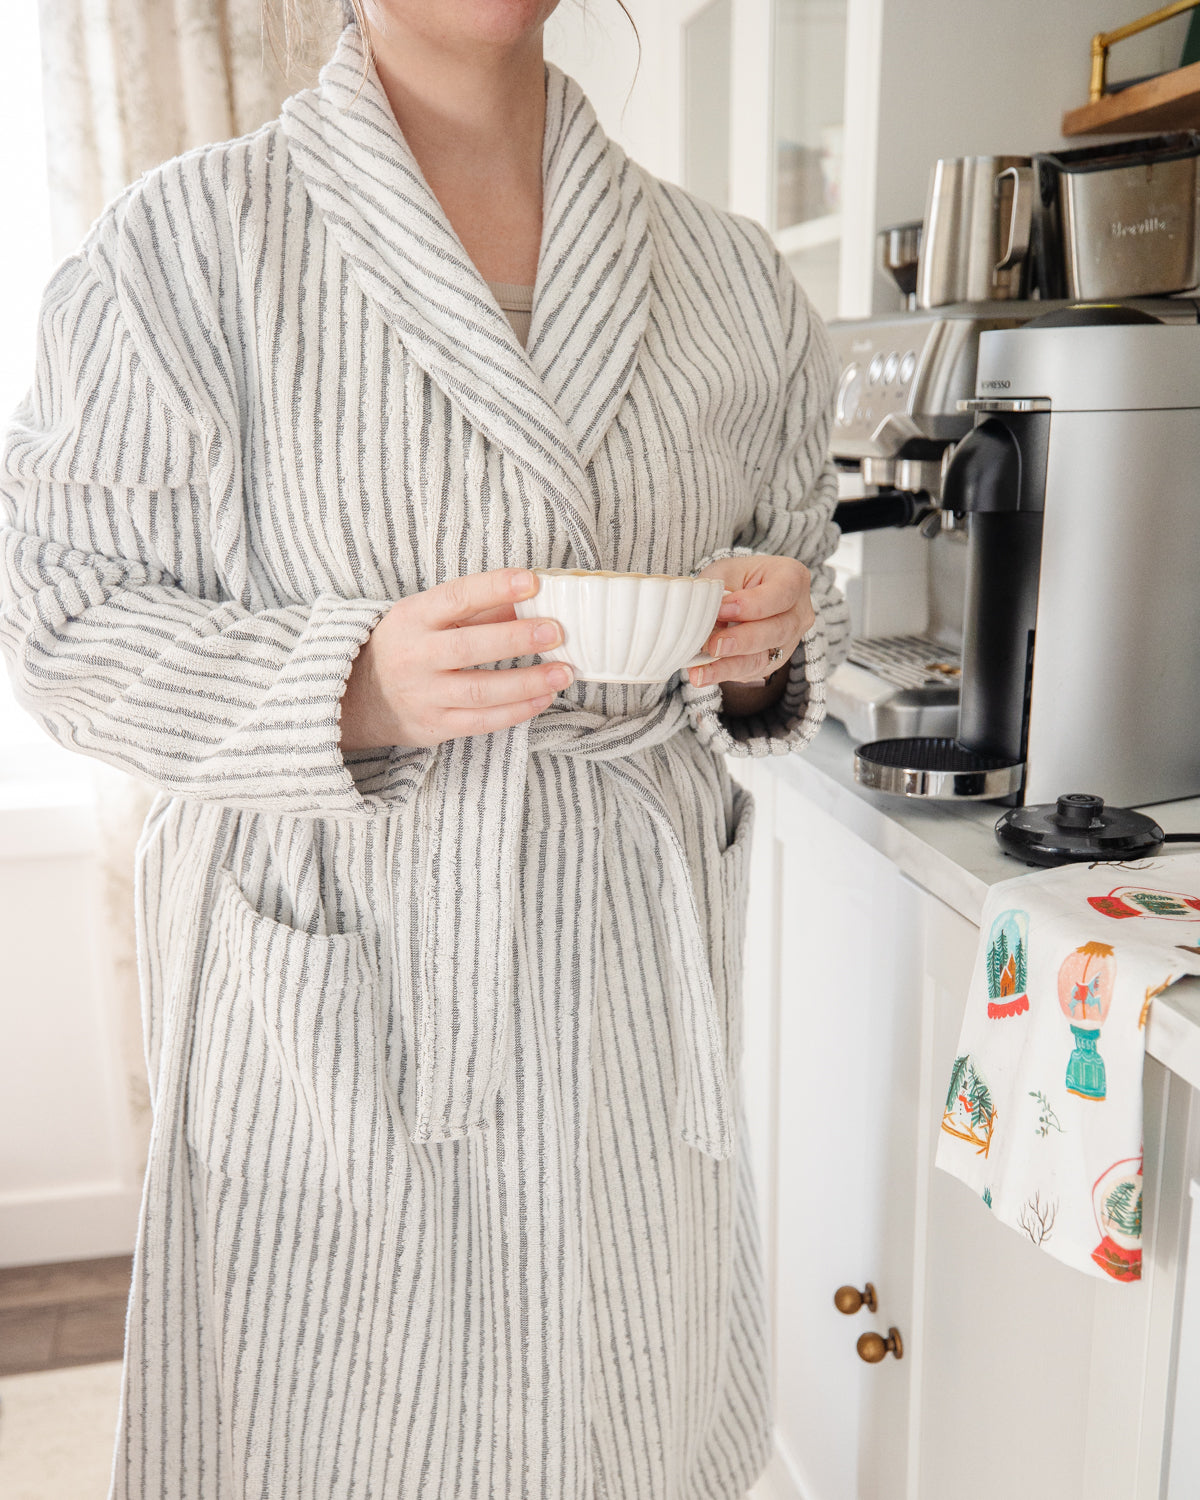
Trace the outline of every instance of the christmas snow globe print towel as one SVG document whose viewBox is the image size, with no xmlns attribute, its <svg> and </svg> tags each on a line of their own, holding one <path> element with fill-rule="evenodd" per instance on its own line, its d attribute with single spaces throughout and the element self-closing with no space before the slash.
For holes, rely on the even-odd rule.
<svg viewBox="0 0 1200 1500">
<path fill-rule="evenodd" d="M 1142 1072 L 1146 1021 L 1154 997 L 1184 975 L 1200 975 L 1200 854 L 1160 857 L 1121 869 L 1123 883 L 1114 883 L 1115 867 L 1072 865 L 1023 875 L 991 887 L 980 923 L 981 937 L 959 1040 L 946 1080 L 948 1089 L 940 1123 L 936 1164 L 969 1186 L 992 1216 L 1059 1260 L 1091 1275 L 1128 1283 L 1140 1277 L 1142 1218 Z"/>
<path fill-rule="evenodd" d="M 988 1017 L 998 1019 L 1020 1015 L 1030 1007 L 1027 992 L 1028 915 L 1022 910 L 1013 909 L 1002 912 L 992 924 L 987 954 Z"/>
<path fill-rule="evenodd" d="M 1112 1003 L 1116 966 L 1113 947 L 1107 944 L 1093 941 L 1083 944 L 1067 956 L 1059 970 L 1057 986 L 1059 1005 L 1069 1021 L 1075 1044 L 1067 1065 L 1064 1087 L 1070 1092 L 1084 1099 L 1103 1100 L 1106 1096 L 1106 1071 L 1096 1044 Z"/>
</svg>

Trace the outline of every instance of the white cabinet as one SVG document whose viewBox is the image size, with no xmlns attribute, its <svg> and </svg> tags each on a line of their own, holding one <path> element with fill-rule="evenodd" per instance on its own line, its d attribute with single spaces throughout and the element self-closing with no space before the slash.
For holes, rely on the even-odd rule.
<svg viewBox="0 0 1200 1500">
<path fill-rule="evenodd" d="M 916 1496 L 953 1496 L 969 1474 L 972 1500 L 1008 1500 L 1015 1494 L 1045 1500 L 1124 1500 L 1135 1492 L 1112 1478 L 1084 1491 L 1094 1328 L 1105 1307 L 1144 1301 L 1144 1286 L 1105 1286 L 1050 1258 L 986 1212 L 965 1185 L 932 1167 L 944 1089 L 957 1048 L 966 992 L 978 938 L 977 927 L 930 897 L 923 914 L 924 962 L 931 1026 L 928 1053 L 932 1073 L 923 1154 L 930 1169 L 923 1211 L 920 1337 L 914 1330 L 914 1353 L 922 1365 Z"/>
<path fill-rule="evenodd" d="M 672 80 L 670 54 L 659 64 L 666 97 L 677 91 L 680 102 L 680 180 L 692 191 L 768 225 L 821 314 L 832 318 L 870 295 L 870 265 L 860 250 L 873 239 L 874 138 L 863 110 L 848 118 L 849 89 L 874 95 L 878 80 L 864 75 L 864 59 L 878 56 L 879 0 L 673 0 L 680 34 L 678 79 Z"/>
<path fill-rule="evenodd" d="M 1200 1170 L 1200 1115 L 1192 1089 L 1149 1058 L 1146 1065 L 1145 1279 L 1119 1286 L 1069 1270 L 993 1219 L 964 1185 L 933 1168 L 946 1086 L 955 1052 L 978 936 L 976 926 L 900 873 L 896 864 L 769 768 L 742 760 L 731 769 L 757 797 L 745 987 L 744 1077 L 766 1245 L 771 1311 L 776 1451 L 751 1500 L 946 1500 L 966 1490 L 974 1500 L 1154 1500 L 1165 1493 L 1181 1329 L 1190 1200 L 1186 1185 Z M 865 1364 L 855 1350 L 860 1333 L 899 1330 L 904 1358 Z M 843 1316 L 832 1305 L 837 1287 L 875 1285 L 879 1311 Z M 1190 1445 L 1177 1434 L 1172 1496 L 1200 1494 Z"/>
<path fill-rule="evenodd" d="M 775 1372 L 779 1448 L 805 1495 L 891 1495 L 894 1466 L 904 1458 L 911 1361 L 887 1356 L 878 1366 L 864 1363 L 855 1343 L 862 1332 L 910 1327 L 914 1194 L 912 1139 L 916 1130 L 919 1020 L 917 890 L 882 856 L 860 845 L 831 818 L 787 788 L 779 788 L 772 834 L 779 844 L 779 897 L 784 951 L 778 995 L 779 1143 L 775 1177 Z M 878 1311 L 846 1316 L 835 1309 L 832 1295 L 843 1284 L 862 1289 L 868 1281 L 876 1288 Z"/>
<path fill-rule="evenodd" d="M 890 862 L 847 833 L 837 822 L 764 770 L 734 768 L 757 796 L 758 816 L 751 885 L 745 1074 L 756 1146 L 771 1298 L 776 1426 L 776 1454 L 755 1500 L 820 1500 L 899 1495 L 907 1459 L 912 1359 L 888 1357 L 875 1366 L 860 1360 L 855 1345 L 861 1333 L 911 1326 L 921 1027 L 919 892 Z M 843 1284 L 863 1289 L 869 1281 L 877 1291 L 878 1309 L 845 1316 L 835 1309 L 832 1295 Z"/>
</svg>

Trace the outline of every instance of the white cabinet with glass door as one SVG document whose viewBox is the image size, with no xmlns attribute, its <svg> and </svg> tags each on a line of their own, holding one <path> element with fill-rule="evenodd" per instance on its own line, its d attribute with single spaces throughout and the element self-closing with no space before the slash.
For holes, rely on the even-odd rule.
<svg viewBox="0 0 1200 1500">
<path fill-rule="evenodd" d="M 882 0 L 709 0 L 703 4 L 679 4 L 680 180 L 699 195 L 765 223 L 819 312 L 826 318 L 869 311 L 874 215 L 874 166 L 878 43 Z"/>
</svg>

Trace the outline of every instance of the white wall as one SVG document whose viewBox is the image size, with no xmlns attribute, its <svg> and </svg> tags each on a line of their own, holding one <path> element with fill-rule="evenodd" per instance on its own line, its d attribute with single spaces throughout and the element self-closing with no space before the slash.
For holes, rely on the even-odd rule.
<svg viewBox="0 0 1200 1500">
<path fill-rule="evenodd" d="M 657 175 L 676 180 L 680 177 L 677 86 L 671 84 L 677 68 L 664 66 L 667 49 L 679 47 L 675 0 L 626 0 L 641 38 L 642 60 L 638 69 L 638 48 L 633 29 L 614 0 L 562 0 L 545 28 L 545 54 L 579 83 L 595 108 L 605 130 L 638 162 Z"/>
<path fill-rule="evenodd" d="M 0 1168 L 0 1266 L 125 1253 L 133 1248 L 140 1191 L 122 1068 L 120 1015 L 110 985 L 97 908 L 100 893 L 95 823 L 88 782 L 65 786 L 61 806 L 47 805 L 44 783 L 6 783 L 0 803 Z"/>
<path fill-rule="evenodd" d="M 1100 138 L 1066 140 L 1060 133 L 1062 113 L 1087 102 L 1091 36 L 1153 8 L 1120 0 L 908 0 L 883 0 L 876 227 L 922 218 L 930 169 L 937 158 L 974 154 L 1027 154 L 1040 150 L 1098 144 Z M 1112 50 L 1109 76 L 1115 80 L 1178 65 L 1188 20 L 1186 15 Z M 882 277 L 876 286 L 889 288 L 887 307 L 900 304 Z"/>
</svg>

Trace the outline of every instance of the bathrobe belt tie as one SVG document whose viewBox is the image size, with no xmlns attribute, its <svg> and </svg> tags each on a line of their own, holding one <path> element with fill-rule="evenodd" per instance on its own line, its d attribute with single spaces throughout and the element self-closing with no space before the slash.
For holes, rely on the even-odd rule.
<svg viewBox="0 0 1200 1500">
<path fill-rule="evenodd" d="M 724 1038 L 691 875 L 680 836 L 639 753 L 668 740 L 689 722 L 680 695 L 673 691 L 642 715 L 613 718 L 556 702 L 538 717 L 492 737 L 497 759 L 480 785 L 476 744 L 470 781 L 464 757 L 467 741 L 445 742 L 427 784 L 430 852 L 424 891 L 421 948 L 424 978 L 417 1000 L 415 1115 L 409 1135 L 416 1142 L 440 1142 L 464 1137 L 490 1126 L 508 1059 L 508 1034 L 513 1003 L 515 907 L 518 896 L 518 849 L 523 830 L 528 758 L 531 754 L 572 755 L 597 762 L 617 795 L 645 811 L 656 836 L 665 878 L 664 922 L 677 971 L 675 1019 L 679 1050 L 675 1129 L 683 1141 L 720 1160 L 732 1154 L 733 1130 Z"/>
</svg>

